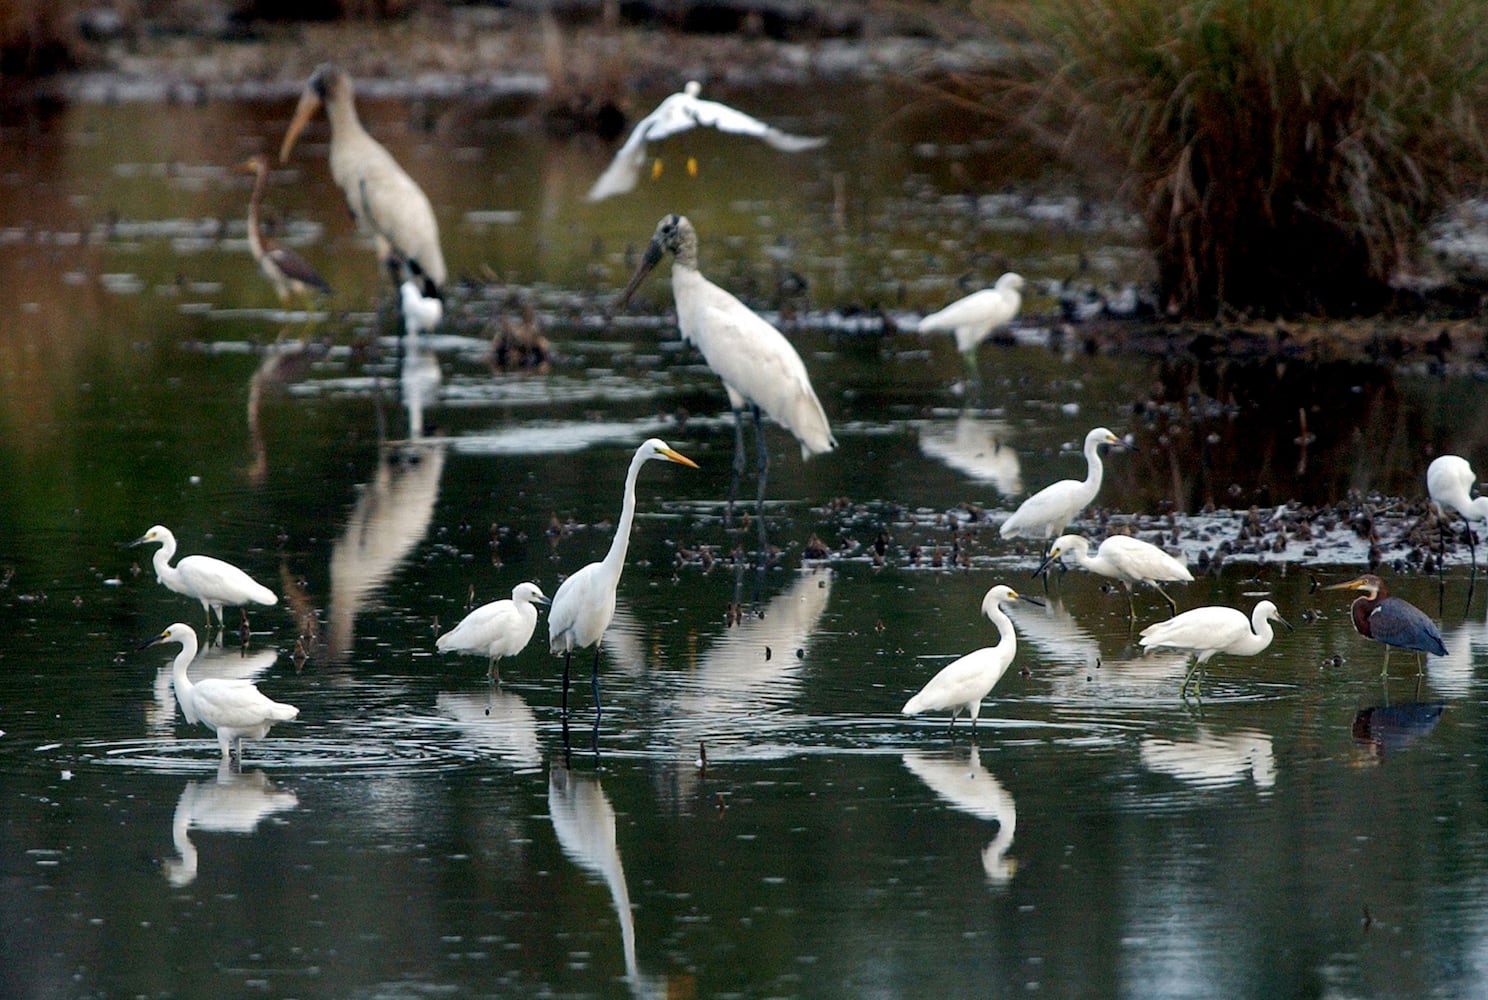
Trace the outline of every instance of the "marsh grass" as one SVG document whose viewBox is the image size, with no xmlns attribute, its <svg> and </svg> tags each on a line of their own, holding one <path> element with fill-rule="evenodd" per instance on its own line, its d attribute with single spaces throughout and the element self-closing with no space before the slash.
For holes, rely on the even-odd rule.
<svg viewBox="0 0 1488 1000">
<path fill-rule="evenodd" d="M 981 15 L 1023 38 L 1019 56 L 998 71 L 954 82 L 957 96 L 1022 129 L 1042 147 L 1088 166 L 1119 170 L 1124 194 L 1147 221 L 1164 301 L 1174 313 L 1186 316 L 1367 313 L 1388 306 L 1397 274 L 1418 263 L 1426 227 L 1439 212 L 1483 180 L 1485 145 L 1479 119 L 1488 91 L 1488 17 L 1478 0 L 1029 0 L 1016 5 L 981 4 Z"/>
</svg>

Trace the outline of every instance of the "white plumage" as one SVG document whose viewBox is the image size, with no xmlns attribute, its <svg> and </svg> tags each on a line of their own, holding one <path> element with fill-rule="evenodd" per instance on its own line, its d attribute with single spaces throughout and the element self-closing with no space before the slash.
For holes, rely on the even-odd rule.
<svg viewBox="0 0 1488 1000">
<path fill-rule="evenodd" d="M 1099 491 L 1103 475 L 1100 447 L 1105 444 L 1120 445 L 1124 443 L 1112 431 L 1100 426 L 1091 430 L 1085 437 L 1083 453 L 1087 462 L 1087 476 L 1083 481 L 1063 480 L 1053 483 L 1026 499 L 1001 525 L 1000 533 L 1003 538 L 1025 537 L 1050 539 L 1060 534 L 1093 500 Z"/>
<path fill-rule="evenodd" d="M 786 152 L 796 152 L 820 146 L 826 142 L 825 137 L 801 137 L 784 132 L 719 102 L 699 99 L 700 83 L 690 80 L 681 92 L 665 98 L 657 108 L 638 122 L 611 162 L 587 194 L 587 200 L 593 202 L 634 190 L 645 163 L 648 144 L 700 126 L 761 139 L 774 148 Z"/>
<path fill-rule="evenodd" d="M 298 708 L 273 701 L 261 693 L 251 681 L 239 679 L 208 678 L 194 684 L 188 676 L 187 667 L 197 654 L 199 646 L 195 630 L 182 623 L 174 623 L 157 636 L 143 643 L 141 647 L 174 642 L 182 644 L 182 649 L 175 657 L 172 670 L 172 683 L 184 717 L 191 725 L 200 722 L 216 732 L 224 761 L 235 753 L 242 760 L 241 742 L 245 739 L 262 739 L 275 722 L 294 720 L 298 714 Z"/>
<path fill-rule="evenodd" d="M 315 112 L 324 104 L 331 129 L 329 160 L 333 180 L 341 188 L 352 215 L 372 232 L 380 260 L 395 271 L 400 263 L 411 261 L 438 286 L 443 286 L 448 277 L 439 239 L 438 223 L 428 197 L 385 148 L 365 130 L 357 114 L 351 77 L 333 63 L 325 63 L 316 68 L 307 83 L 281 147 L 281 162 L 287 161 L 297 138 Z"/>
<path fill-rule="evenodd" d="M 1220 653 L 1242 656 L 1253 656 L 1267 649 L 1275 636 L 1269 622 L 1276 621 L 1291 628 L 1270 599 L 1258 602 L 1249 618 L 1239 610 L 1224 606 L 1209 606 L 1193 609 L 1168 620 L 1150 625 L 1141 632 L 1140 645 L 1145 649 L 1170 648 L 1195 654 L 1195 662 L 1185 676 L 1180 692 L 1185 694 L 1190 679 L 1211 658 Z"/>
<path fill-rule="evenodd" d="M 169 563 L 177 548 L 177 540 L 169 529 L 161 525 L 155 525 L 139 538 L 131 542 L 131 546 L 152 543 L 160 544 L 151 560 L 158 581 L 170 590 L 199 600 L 207 616 L 207 626 L 210 631 L 214 610 L 218 621 L 225 627 L 222 613 L 225 606 L 243 606 L 251 603 L 269 606 L 277 604 L 278 598 L 272 591 L 252 579 L 246 572 L 227 562 L 210 556 L 196 555 L 182 557 L 174 567 Z"/>
<path fill-rule="evenodd" d="M 965 355 L 973 355 L 979 346 L 997 329 L 1009 323 L 1019 312 L 1024 279 L 1016 273 L 1008 272 L 999 277 L 994 286 L 970 294 L 923 318 L 918 325 L 919 333 L 944 332 L 953 333 L 958 351 Z"/>
<path fill-rule="evenodd" d="M 1473 521 L 1488 522 L 1488 497 L 1481 496 L 1474 498 L 1470 495 L 1477 483 L 1477 478 L 1469 463 L 1457 455 L 1444 455 L 1433 460 L 1428 467 L 1427 478 L 1428 493 L 1432 501 L 1440 507 L 1449 508 L 1461 515 L 1469 524 L 1469 532 Z M 1470 543 L 1470 554 L 1476 571 L 1475 544 Z"/>
<path fill-rule="evenodd" d="M 915 695 L 906 702 L 901 711 L 907 716 L 929 711 L 951 710 L 951 726 L 962 711 L 968 712 L 974 731 L 983 698 L 989 693 L 1010 665 L 1016 652 L 1017 640 L 1013 624 L 1001 608 L 1001 604 L 1014 599 L 1028 600 L 1006 585 L 999 585 L 989 590 L 982 603 L 981 610 L 999 630 L 999 642 L 994 646 L 980 649 L 961 657 L 944 667 Z"/>
<path fill-rule="evenodd" d="M 489 673 L 492 680 L 499 685 L 498 659 L 515 656 L 525 648 L 534 633 L 538 615 L 536 605 L 550 603 L 536 583 L 523 582 L 512 589 L 511 598 L 488 603 L 471 611 L 455 628 L 438 637 L 435 648 L 442 653 L 455 652 L 481 654 L 489 657 Z"/>
<path fill-rule="evenodd" d="M 1176 616 L 1176 604 L 1161 586 L 1161 582 L 1193 582 L 1193 577 L 1185 564 L 1153 544 L 1125 535 L 1111 535 L 1101 542 L 1094 557 L 1090 553 L 1089 541 L 1081 535 L 1065 534 L 1055 540 L 1043 568 L 1053 561 L 1067 556 L 1086 571 L 1120 581 L 1126 591 L 1134 618 L 1134 610 L 1131 606 L 1132 584 L 1143 583 L 1154 588 L 1162 595 Z"/>
<path fill-rule="evenodd" d="M 400 298 L 406 334 L 411 337 L 433 330 L 442 322 L 444 311 L 444 304 L 436 289 L 431 286 L 420 288 L 420 282 L 413 279 L 405 279 L 400 286 Z"/>
</svg>

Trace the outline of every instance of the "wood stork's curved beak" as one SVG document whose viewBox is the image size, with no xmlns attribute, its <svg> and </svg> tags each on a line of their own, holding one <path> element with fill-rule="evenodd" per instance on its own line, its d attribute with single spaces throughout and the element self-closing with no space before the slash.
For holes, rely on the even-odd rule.
<svg viewBox="0 0 1488 1000">
<path fill-rule="evenodd" d="M 307 87 L 302 94 L 282 144 L 280 154 L 281 163 L 287 162 L 291 152 L 300 134 L 323 103 L 314 87 Z"/>
<path fill-rule="evenodd" d="M 654 238 L 649 244 L 636 271 L 609 311 L 610 316 L 624 307 L 641 283 L 650 272 L 660 261 L 665 252 L 661 243 Z"/>
</svg>

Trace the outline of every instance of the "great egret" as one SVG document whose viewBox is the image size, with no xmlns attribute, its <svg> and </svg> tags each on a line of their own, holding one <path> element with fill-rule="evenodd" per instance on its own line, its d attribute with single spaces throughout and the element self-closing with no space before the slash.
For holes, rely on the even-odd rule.
<svg viewBox="0 0 1488 1000">
<path fill-rule="evenodd" d="M 1141 632 L 1140 645 L 1145 649 L 1168 648 L 1192 653 L 1196 656 L 1180 687 L 1180 695 L 1186 694 L 1189 682 L 1214 655 L 1221 653 L 1242 656 L 1253 656 L 1267 649 L 1275 636 L 1269 622 L 1276 621 L 1291 629 L 1291 625 L 1281 617 L 1275 604 L 1268 599 L 1258 602 L 1249 618 L 1239 610 L 1224 606 L 1206 606 L 1190 610 L 1168 620 L 1150 625 Z"/>
<path fill-rule="evenodd" d="M 151 558 L 158 581 L 172 591 L 199 600 L 206 615 L 206 626 L 210 637 L 213 612 L 224 629 L 223 609 L 227 606 L 242 607 L 250 603 L 271 606 L 277 604 L 277 596 L 236 566 L 214 557 L 199 555 L 184 556 L 173 566 L 169 563 L 177 550 L 177 541 L 170 529 L 156 524 L 129 545 L 134 546 L 152 543 L 160 545 Z M 242 620 L 247 621 L 245 609 Z"/>
<path fill-rule="evenodd" d="M 372 231 L 380 261 L 389 269 L 396 286 L 403 278 L 400 258 L 412 262 L 440 288 L 448 278 L 436 218 L 428 197 L 391 155 L 361 124 L 355 107 L 354 90 L 350 76 L 333 62 L 318 66 L 308 80 L 280 149 L 281 162 L 286 162 L 299 135 L 317 110 L 324 104 L 331 129 L 329 156 L 332 177 L 343 193 L 353 217 Z"/>
<path fill-rule="evenodd" d="M 1172 617 L 1176 615 L 1176 602 L 1160 587 L 1162 582 L 1192 582 L 1194 577 L 1183 563 L 1151 543 L 1127 535 L 1110 535 L 1101 542 L 1094 557 L 1090 554 L 1089 541 L 1080 535 L 1064 534 L 1055 540 L 1048 556 L 1038 572 L 1044 572 L 1052 562 L 1067 556 L 1086 571 L 1120 581 L 1128 596 L 1129 616 L 1133 621 L 1135 617 L 1131 585 L 1143 582 L 1156 590 L 1169 604 Z"/>
<path fill-rule="evenodd" d="M 1087 476 L 1083 481 L 1063 480 L 1053 483 L 1026 499 L 1001 525 L 1000 533 L 1003 538 L 1021 537 L 1051 539 L 1060 534 L 1079 513 L 1094 500 L 1101 486 L 1103 471 L 1100 450 L 1101 445 L 1119 445 L 1134 450 L 1135 446 L 1125 442 L 1103 426 L 1088 431 L 1084 441 L 1083 453 L 1087 462 Z"/>
<path fill-rule="evenodd" d="M 275 702 L 263 695 L 251 681 L 238 679 L 208 678 L 194 684 L 188 677 L 187 668 L 198 652 L 199 646 L 195 631 L 185 623 L 175 623 L 156 636 L 140 644 L 141 649 L 158 644 L 176 642 L 183 646 L 173 662 L 172 683 L 183 715 L 189 724 L 201 723 L 215 731 L 224 760 L 229 760 L 235 752 L 240 764 L 242 759 L 242 741 L 247 738 L 262 740 L 275 722 L 295 720 L 299 710 L 293 706 Z"/>
<path fill-rule="evenodd" d="M 309 263 L 297 254 L 264 235 L 261 226 L 261 203 L 266 190 L 270 162 L 266 156 L 258 154 L 241 163 L 238 169 L 255 174 L 255 181 L 249 204 L 247 227 L 250 250 L 260 269 L 273 286 L 281 305 L 288 305 L 293 298 L 307 305 L 316 294 L 329 295 L 332 290 L 328 284 Z"/>
<path fill-rule="evenodd" d="M 969 374 L 974 380 L 979 377 L 976 355 L 977 348 L 997 329 L 1009 323 L 1020 311 L 1024 279 L 1015 272 L 1002 274 L 993 287 L 980 290 L 962 298 L 933 313 L 923 317 L 918 326 L 919 333 L 950 332 L 954 334 L 957 350 L 961 353 Z"/>
<path fill-rule="evenodd" d="M 685 217 L 674 214 L 662 218 L 635 274 L 618 299 L 615 309 L 622 307 L 666 252 L 673 254 L 672 283 L 681 336 L 698 347 L 709 367 L 722 379 L 736 418 L 735 480 L 744 470 L 742 413 L 747 406 L 752 410 L 757 440 L 758 492 L 762 504 L 769 459 L 761 431 L 761 410 L 792 433 L 800 444 L 803 459 L 838 446 L 799 354 L 783 334 L 731 294 L 705 278 L 698 269 L 698 240 L 693 226 Z"/>
<path fill-rule="evenodd" d="M 457 652 L 483 654 L 489 657 L 489 675 L 493 683 L 500 685 L 498 660 L 503 657 L 515 656 L 525 648 L 533 635 L 537 621 L 537 606 L 551 603 L 536 584 L 525 581 L 512 589 L 511 598 L 488 603 L 473 610 L 453 629 L 436 638 L 436 649 L 441 652 Z"/>
<path fill-rule="evenodd" d="M 1349 581 L 1322 588 L 1330 590 L 1349 589 L 1362 591 L 1363 595 L 1351 602 L 1351 621 L 1359 635 L 1385 644 L 1385 655 L 1380 677 L 1387 676 L 1390 647 L 1394 647 L 1445 657 L 1447 651 L 1437 626 L 1423 611 L 1400 598 L 1391 596 L 1388 588 L 1381 578 L 1370 573 Z"/>
<path fill-rule="evenodd" d="M 1010 600 L 1022 600 L 1037 604 L 1042 602 L 1020 595 L 1007 585 L 997 585 L 987 592 L 981 606 L 982 611 L 999 630 L 999 642 L 994 646 L 980 649 L 959 658 L 944 667 L 915 695 L 906 702 L 901 712 L 906 715 L 914 715 L 927 711 L 951 710 L 951 727 L 963 710 L 969 714 L 974 732 L 982 700 L 992 689 L 1011 663 L 1016 652 L 1017 640 L 1013 624 L 1000 606 Z"/>
<path fill-rule="evenodd" d="M 648 461 L 665 460 L 697 469 L 697 464 L 657 438 L 650 438 L 637 448 L 630 463 L 625 481 L 621 514 L 610 549 L 603 560 L 587 564 L 563 581 L 552 600 L 548 618 L 551 653 L 564 656 L 562 712 L 566 721 L 572 651 L 595 646 L 591 683 L 596 715 L 595 740 L 600 713 L 598 670 L 599 662 L 599 641 L 614 615 L 617 588 L 624 567 L 636 506 L 636 484 L 641 467 Z"/>
<path fill-rule="evenodd" d="M 700 85 L 697 81 L 689 81 L 682 92 L 666 97 L 657 108 L 638 122 L 609 164 L 585 197 L 593 202 L 634 190 L 646 161 L 646 145 L 699 126 L 715 128 L 723 132 L 744 135 L 761 139 L 777 150 L 795 152 L 818 147 L 826 142 L 826 137 L 802 137 L 788 134 L 721 103 L 699 99 Z"/>
<path fill-rule="evenodd" d="M 1472 535 L 1472 522 L 1477 521 L 1488 523 L 1488 496 L 1471 497 L 1471 493 L 1477 482 L 1477 477 L 1467 460 L 1455 455 L 1442 455 L 1429 464 L 1426 477 L 1429 498 L 1439 507 L 1453 509 L 1467 522 L 1473 581 L 1476 574 L 1475 542 Z"/>
</svg>

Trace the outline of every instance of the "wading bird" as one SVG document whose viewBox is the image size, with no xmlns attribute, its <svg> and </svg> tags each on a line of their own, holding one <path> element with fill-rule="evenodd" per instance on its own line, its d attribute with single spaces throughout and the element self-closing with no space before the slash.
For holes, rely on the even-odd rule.
<svg viewBox="0 0 1488 1000">
<path fill-rule="evenodd" d="M 614 616 L 617 588 L 624 567 L 636 506 L 636 483 L 641 468 L 647 461 L 662 460 L 697 468 L 697 464 L 658 439 L 650 438 L 637 448 L 630 463 L 625 481 L 621 514 L 610 549 L 603 560 L 587 564 L 563 581 L 552 600 L 548 617 L 551 653 L 563 656 L 562 713 L 566 723 L 571 654 L 574 650 L 594 646 L 591 686 L 596 712 L 595 745 L 596 752 L 600 711 L 598 671 L 599 661 L 599 641 Z"/>
<path fill-rule="evenodd" d="M 698 348 L 709 368 L 722 378 L 735 418 L 734 480 L 736 484 L 745 464 L 743 448 L 743 413 L 747 406 L 752 411 L 757 441 L 758 495 L 762 505 L 769 461 L 761 429 L 761 410 L 792 433 L 800 444 L 803 459 L 838 446 L 799 354 L 783 334 L 731 294 L 705 278 L 698 269 L 698 240 L 692 224 L 683 216 L 673 214 L 662 218 L 635 274 L 618 299 L 615 309 L 622 307 L 666 252 L 673 254 L 672 283 L 681 337 Z"/>
<path fill-rule="evenodd" d="M 1474 581 L 1476 572 L 1475 541 L 1472 534 L 1473 521 L 1488 522 L 1488 497 L 1481 496 L 1474 498 L 1470 495 L 1478 480 L 1466 459 L 1454 455 L 1443 455 L 1433 460 L 1428 467 L 1426 478 L 1429 497 L 1438 508 L 1455 510 L 1467 523 L 1470 554 Z"/>
<path fill-rule="evenodd" d="M 325 280 L 301 257 L 263 234 L 261 226 L 261 203 L 266 190 L 269 168 L 269 158 L 260 154 L 252 157 L 240 164 L 239 169 L 256 175 L 249 205 L 247 227 L 250 249 L 260 269 L 273 286 L 281 305 L 287 305 L 294 299 L 307 306 L 316 294 L 329 295 L 332 290 Z"/>
<path fill-rule="evenodd" d="M 1135 446 L 1124 442 L 1108 429 L 1100 427 L 1091 430 L 1085 437 L 1083 451 L 1087 464 L 1087 476 L 1083 481 L 1063 480 L 1053 483 L 1026 499 L 1001 525 L 1000 532 L 1002 538 L 1020 537 L 1050 539 L 1058 535 L 1093 501 L 1101 486 L 1104 471 L 1099 449 L 1103 445 L 1118 445 L 1135 451 Z"/>
<path fill-rule="evenodd" d="M 906 702 L 902 709 L 903 715 L 914 715 L 927 711 L 951 710 L 951 727 L 963 710 L 969 714 L 974 733 L 983 698 L 989 693 L 1010 665 L 1016 653 L 1017 639 L 1013 624 L 1002 609 L 1001 604 L 1014 600 L 1022 600 L 1037 604 L 1042 602 L 1020 595 L 1007 585 L 999 585 L 989 590 L 982 603 L 981 610 L 999 630 L 999 641 L 995 646 L 982 648 L 959 658 L 944 667 L 915 695 Z"/>
<path fill-rule="evenodd" d="M 938 311 L 923 317 L 918 326 L 919 333 L 950 332 L 954 334 L 957 349 L 962 355 L 969 377 L 974 380 L 980 379 L 976 356 L 977 349 L 995 330 L 1009 323 L 1017 314 L 1021 306 L 1024 279 L 1016 273 L 1009 272 L 1002 275 L 993 287 L 980 290 L 950 304 Z"/>
<path fill-rule="evenodd" d="M 172 591 L 199 600 L 206 614 L 207 630 L 210 637 L 214 610 L 218 622 L 225 629 L 223 610 L 226 606 L 243 607 L 249 603 L 270 606 L 277 604 L 277 596 L 236 566 L 214 557 L 199 555 L 184 556 L 173 566 L 169 563 L 177 548 L 177 540 L 169 529 L 161 525 L 156 525 L 128 545 L 133 546 L 152 543 L 160 545 L 151 558 L 158 581 Z M 244 607 L 243 622 L 246 628 L 247 616 Z"/>
<path fill-rule="evenodd" d="M 194 684 L 188 677 L 187 668 L 198 652 L 198 640 L 194 629 L 182 623 L 175 623 L 159 634 L 140 644 L 139 649 L 162 643 L 180 643 L 182 647 L 173 662 L 172 683 L 184 717 L 189 724 L 200 723 L 215 731 L 225 761 L 235 755 L 241 765 L 243 739 L 263 739 L 275 722 L 294 720 L 298 714 L 298 708 L 273 701 L 261 693 L 251 681 L 238 679 L 208 678 Z"/>
<path fill-rule="evenodd" d="M 1170 617 L 1177 615 L 1176 603 L 1161 587 L 1161 582 L 1193 582 L 1193 575 L 1183 563 L 1153 544 L 1125 535 L 1111 535 L 1102 541 L 1093 557 L 1090 553 L 1088 540 L 1080 535 L 1067 534 L 1055 539 L 1048 557 L 1036 573 L 1044 573 L 1052 562 L 1067 556 L 1086 571 L 1120 581 L 1128 598 L 1130 620 L 1135 618 L 1132 589 L 1134 583 L 1144 583 L 1156 590 L 1170 606 Z"/>
<path fill-rule="evenodd" d="M 653 111 L 638 122 L 611 162 L 587 194 L 587 200 L 593 202 L 634 190 L 645 163 L 648 144 L 700 126 L 761 139 L 774 148 L 786 152 L 796 152 L 821 146 L 826 142 L 826 137 L 800 137 L 779 130 L 721 103 L 699 99 L 700 83 L 689 80 L 682 92 L 669 96 Z"/>
<path fill-rule="evenodd" d="M 1196 677 L 1210 658 L 1219 653 L 1241 656 L 1253 656 L 1268 648 L 1275 636 L 1269 622 L 1276 621 L 1291 629 L 1291 625 L 1281 617 L 1275 604 L 1267 599 L 1257 604 L 1249 617 L 1239 610 L 1223 606 L 1209 606 L 1193 609 L 1168 620 L 1150 625 L 1141 632 L 1140 645 L 1145 649 L 1167 648 L 1193 653 L 1196 659 L 1183 679 L 1180 696 L 1186 695 L 1190 680 Z M 1199 682 L 1195 679 L 1194 692 L 1199 693 Z"/>
<path fill-rule="evenodd" d="M 515 656 L 525 648 L 533 635 L 537 621 L 537 606 L 551 603 L 536 584 L 525 581 L 512 589 L 511 598 L 488 603 L 471 611 L 455 628 L 438 637 L 435 648 L 441 653 L 454 652 L 481 654 L 489 657 L 489 675 L 493 684 L 500 685 L 498 659 Z"/>
<path fill-rule="evenodd" d="M 324 104 L 331 129 L 329 156 L 332 177 L 341 189 L 354 219 L 373 233 L 380 261 L 387 267 L 396 287 L 404 280 L 402 261 L 411 261 L 440 288 L 448 278 L 436 219 L 428 197 L 381 144 L 365 130 L 357 114 L 350 75 L 333 63 L 323 63 L 309 77 L 281 147 L 281 162 L 286 162 L 300 134 L 316 111 Z"/>
<path fill-rule="evenodd" d="M 1380 677 L 1387 676 L 1389 654 L 1392 647 L 1445 657 L 1447 651 L 1437 626 L 1424 612 L 1400 598 L 1392 596 L 1381 578 L 1371 573 L 1346 582 L 1325 587 L 1329 590 L 1353 589 L 1364 593 L 1351 603 L 1351 618 L 1356 631 L 1362 636 L 1385 644 L 1385 654 Z M 1420 670 L 1420 661 L 1418 657 L 1418 674 Z"/>
</svg>

